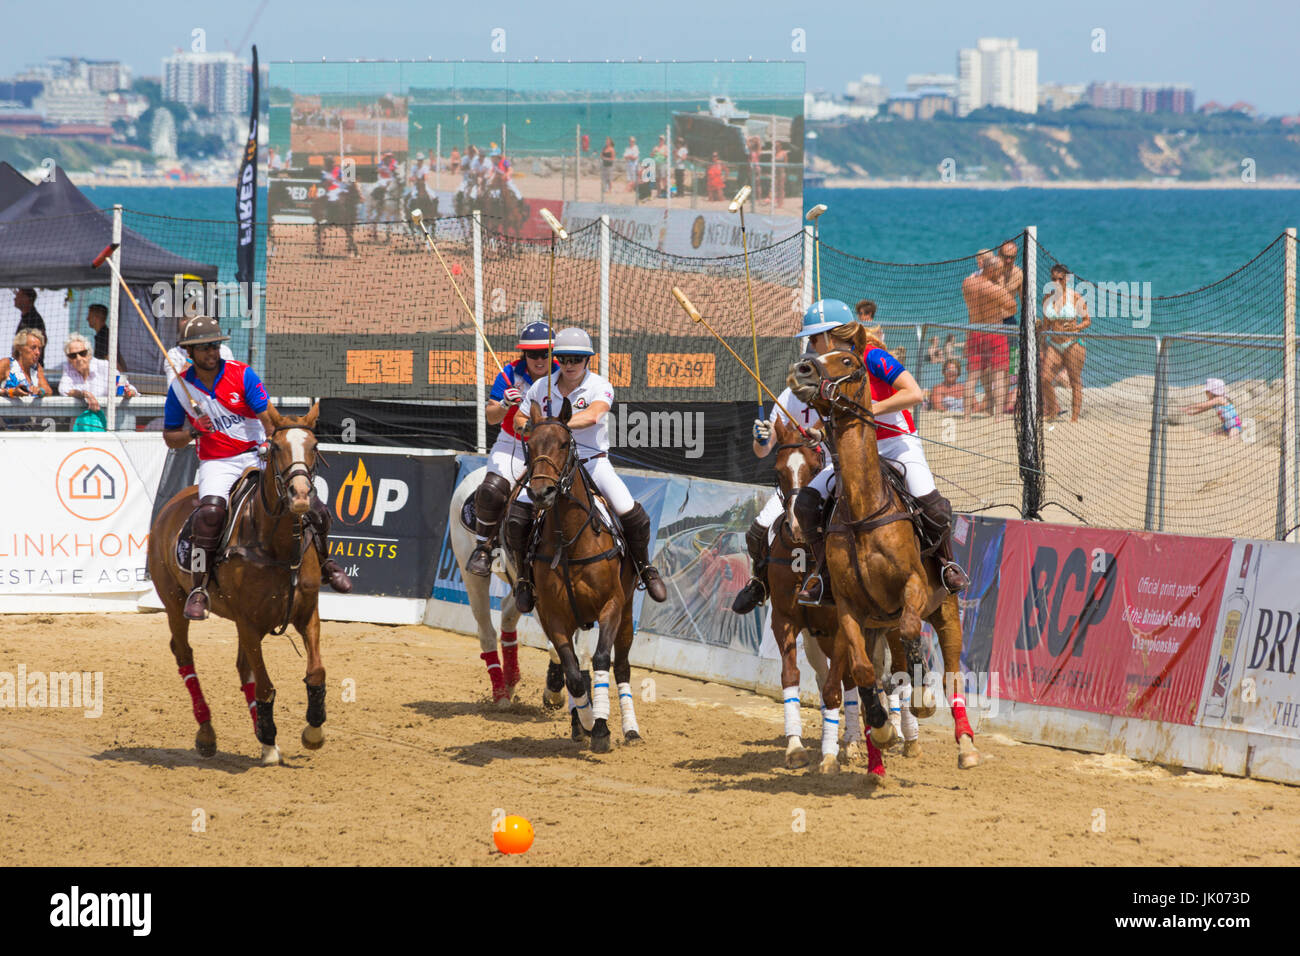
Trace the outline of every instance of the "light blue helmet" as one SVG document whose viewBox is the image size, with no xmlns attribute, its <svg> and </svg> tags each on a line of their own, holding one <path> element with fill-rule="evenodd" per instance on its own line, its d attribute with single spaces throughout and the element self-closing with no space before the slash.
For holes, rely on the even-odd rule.
<svg viewBox="0 0 1300 956">
<path fill-rule="evenodd" d="M 814 302 L 804 314 L 802 328 L 795 336 L 796 338 L 815 335 L 825 332 L 837 327 L 855 322 L 856 317 L 851 308 L 843 301 L 832 299 L 823 299 Z"/>
</svg>

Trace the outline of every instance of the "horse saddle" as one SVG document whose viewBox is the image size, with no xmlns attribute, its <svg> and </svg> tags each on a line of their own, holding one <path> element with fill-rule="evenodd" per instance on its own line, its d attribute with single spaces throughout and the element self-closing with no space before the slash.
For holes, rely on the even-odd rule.
<svg viewBox="0 0 1300 956">
<path fill-rule="evenodd" d="M 585 466 L 585 461 L 579 460 L 578 466 L 579 476 L 594 507 L 595 515 L 590 520 L 598 532 L 607 531 L 613 539 L 612 547 L 602 554 L 580 559 L 569 559 L 569 563 L 581 564 L 601 559 L 609 555 L 610 550 L 622 555 L 627 553 L 625 538 L 619 517 L 600 492 Z M 553 567 L 559 566 L 560 554 L 544 555 L 538 553 L 545 513 L 540 511 L 534 516 L 529 541 L 529 556 L 550 561 Z"/>
<path fill-rule="evenodd" d="M 262 474 L 260 469 L 250 468 L 238 479 L 232 488 L 225 523 L 221 532 L 214 562 L 214 567 L 222 562 L 227 556 L 231 538 L 237 523 L 237 518 L 250 498 L 259 488 Z M 192 566 L 191 562 L 193 550 L 193 525 L 197 512 L 196 508 L 186 520 L 178 533 L 175 552 L 176 559 L 179 569 L 188 573 Z"/>
<path fill-rule="evenodd" d="M 895 492 L 912 527 L 919 541 L 922 558 L 934 555 L 940 544 L 940 529 L 927 514 L 917 498 L 907 490 L 905 476 L 905 465 L 898 462 L 896 467 L 881 460 L 880 464 L 883 482 Z M 828 527 L 840 496 L 837 486 L 827 497 L 823 504 L 822 527 Z"/>
</svg>

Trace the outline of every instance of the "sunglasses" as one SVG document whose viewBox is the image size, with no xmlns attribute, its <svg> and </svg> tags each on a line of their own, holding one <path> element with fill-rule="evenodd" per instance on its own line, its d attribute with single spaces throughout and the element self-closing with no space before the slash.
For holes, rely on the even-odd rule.
<svg viewBox="0 0 1300 956">
<path fill-rule="evenodd" d="M 202 351 L 219 350 L 220 346 L 220 343 L 201 343 L 190 347 L 195 351 Z"/>
<path fill-rule="evenodd" d="M 562 365 L 578 365 L 583 363 L 587 360 L 588 356 L 556 356 L 556 360 Z"/>
<path fill-rule="evenodd" d="M 87 356 L 90 353 L 86 350 L 80 350 L 82 351 L 70 352 L 66 353 L 68 357 L 73 358 L 79 358 Z"/>
</svg>

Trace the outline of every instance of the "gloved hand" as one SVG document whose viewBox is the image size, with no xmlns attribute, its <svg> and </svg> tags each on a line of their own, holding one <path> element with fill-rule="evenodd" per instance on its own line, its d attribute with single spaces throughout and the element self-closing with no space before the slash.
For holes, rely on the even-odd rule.
<svg viewBox="0 0 1300 956">
<path fill-rule="evenodd" d="M 512 407 L 519 405 L 523 399 L 523 394 L 518 388 L 511 386 L 506 389 L 503 396 L 505 405 Z"/>
<path fill-rule="evenodd" d="M 209 434 L 213 432 L 214 428 L 211 419 L 207 414 L 203 414 L 193 421 L 192 426 L 193 430 L 202 434 Z"/>
<path fill-rule="evenodd" d="M 753 433 L 754 441 L 761 445 L 766 445 L 770 439 L 772 430 L 771 421 L 764 419 L 755 419 L 753 426 Z"/>
<path fill-rule="evenodd" d="M 257 456 L 263 461 L 268 461 L 273 446 L 269 440 L 265 440 L 256 447 Z"/>
<path fill-rule="evenodd" d="M 825 439 L 824 434 L 820 428 L 814 427 L 809 427 L 805 429 L 805 433 L 808 439 L 817 444 L 821 444 Z"/>
</svg>

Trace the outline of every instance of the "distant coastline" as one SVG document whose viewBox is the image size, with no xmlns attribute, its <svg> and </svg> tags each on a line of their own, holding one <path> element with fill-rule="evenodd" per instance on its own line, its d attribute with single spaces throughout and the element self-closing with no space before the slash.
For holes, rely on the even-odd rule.
<svg viewBox="0 0 1300 956">
<path fill-rule="evenodd" d="M 857 188 L 958 189 L 990 190 L 1033 189 L 1065 189 L 1088 190 L 1121 189 L 1257 190 L 1300 190 L 1300 181 L 1292 180 L 1261 181 L 1246 183 L 1236 179 L 1193 181 L 1109 180 L 963 181 L 948 182 L 929 180 L 898 180 L 844 177 L 827 177 L 821 188 L 853 189 Z"/>
</svg>

